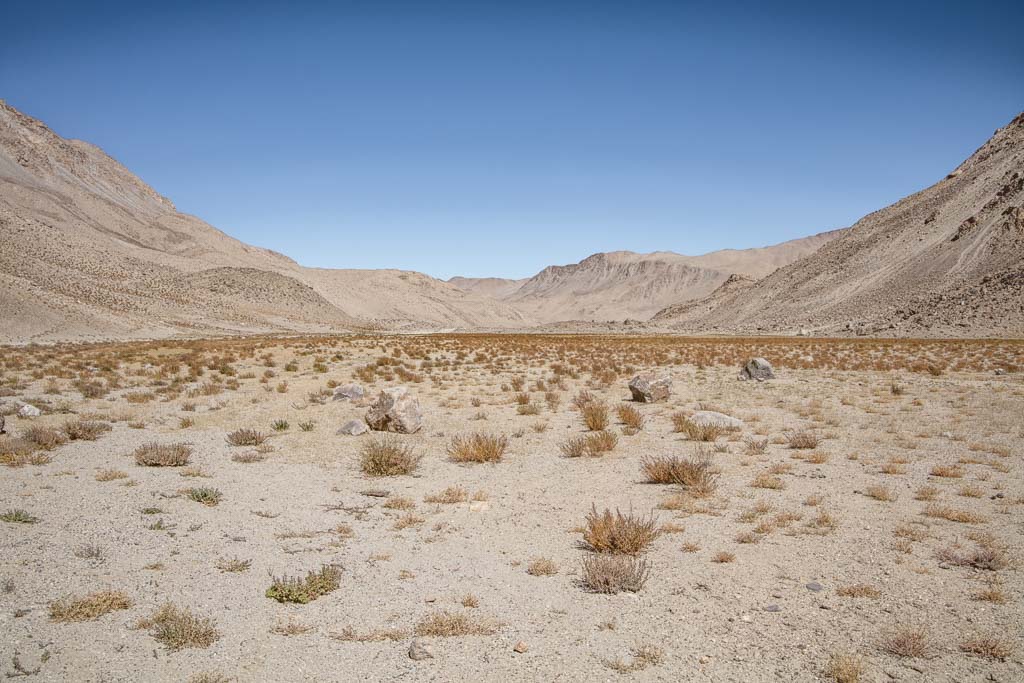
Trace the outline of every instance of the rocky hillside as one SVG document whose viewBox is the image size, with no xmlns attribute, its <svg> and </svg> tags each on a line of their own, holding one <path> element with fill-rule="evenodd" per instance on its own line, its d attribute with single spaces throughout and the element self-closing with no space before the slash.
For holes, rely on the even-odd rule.
<svg viewBox="0 0 1024 683">
<path fill-rule="evenodd" d="M 433 329 L 524 324 L 523 316 L 505 304 L 461 290 L 422 274 L 397 271 L 325 271 L 304 268 L 281 254 L 242 243 L 194 217 L 177 212 L 173 204 L 93 144 L 62 138 L 38 121 L 0 101 L 0 317 L 4 322 L 0 342 L 161 337 L 179 334 L 343 330 L 386 325 Z"/>
<path fill-rule="evenodd" d="M 817 334 L 879 334 L 909 336 L 1024 336 L 1024 113 L 1015 118 L 944 179 L 934 185 L 861 219 L 848 231 L 807 258 L 786 267 L 743 290 L 709 298 L 696 307 L 671 307 L 655 316 L 656 323 L 684 330 L 740 332 L 793 332 L 803 328 Z"/>
<path fill-rule="evenodd" d="M 548 267 L 528 280 L 517 280 L 452 278 L 451 283 L 470 292 L 482 292 L 511 304 L 527 317 L 546 323 L 565 321 L 585 321 L 646 320 L 666 306 L 680 302 L 699 299 L 711 293 L 733 274 L 756 278 L 761 277 L 810 253 L 839 235 L 843 231 L 831 231 L 767 247 L 739 250 L 722 250 L 699 256 L 687 256 L 669 252 L 642 254 L 626 251 L 595 254 L 576 264 Z"/>
</svg>

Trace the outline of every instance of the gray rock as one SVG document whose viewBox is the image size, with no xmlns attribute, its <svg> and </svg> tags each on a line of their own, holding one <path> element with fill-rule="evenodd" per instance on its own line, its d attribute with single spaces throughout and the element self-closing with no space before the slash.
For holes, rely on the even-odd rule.
<svg viewBox="0 0 1024 683">
<path fill-rule="evenodd" d="M 774 379 L 775 377 L 771 364 L 765 358 L 753 358 L 746 363 L 741 370 L 739 375 L 739 379 L 744 380 L 753 379 L 757 380 Z"/>
<path fill-rule="evenodd" d="M 428 659 L 434 657 L 432 650 L 429 645 L 418 638 L 414 638 L 408 650 L 408 655 L 410 659 L 417 661 Z"/>
<path fill-rule="evenodd" d="M 376 431 L 386 431 L 409 434 L 418 431 L 422 425 L 422 411 L 418 400 L 403 387 L 384 389 L 368 411 L 365 418 L 370 428 Z"/>
<path fill-rule="evenodd" d="M 344 435 L 357 436 L 367 432 L 370 429 L 364 421 L 356 420 L 348 420 L 338 431 L 338 435 Z"/>
<path fill-rule="evenodd" d="M 32 405 L 28 404 L 24 404 L 18 411 L 18 415 L 23 418 L 32 418 L 41 416 L 41 411 L 36 407 Z"/>
<path fill-rule="evenodd" d="M 813 592 L 818 592 L 822 591 L 824 587 L 820 583 L 816 582 L 809 582 L 805 587 L 809 590 Z"/>
<path fill-rule="evenodd" d="M 668 374 L 658 375 L 647 373 L 638 375 L 631 379 L 628 385 L 634 401 L 649 403 L 667 400 L 671 392 L 672 379 Z"/>
<path fill-rule="evenodd" d="M 693 423 L 702 426 L 714 425 L 726 429 L 741 429 L 745 426 L 742 420 L 714 411 L 697 411 L 689 418 Z"/>
<path fill-rule="evenodd" d="M 764 612 L 774 613 L 778 613 L 782 611 L 780 606 L 776 604 L 772 604 L 764 607 Z"/>
<path fill-rule="evenodd" d="M 1001 368 L 997 368 L 996 370 L 995 368 L 994 374 L 997 376 L 1003 376 L 1007 374 L 1005 369 Z"/>
<path fill-rule="evenodd" d="M 355 384 L 348 384 L 337 387 L 334 391 L 333 400 L 351 400 L 353 401 L 362 399 L 365 395 L 365 391 L 361 385 Z"/>
</svg>

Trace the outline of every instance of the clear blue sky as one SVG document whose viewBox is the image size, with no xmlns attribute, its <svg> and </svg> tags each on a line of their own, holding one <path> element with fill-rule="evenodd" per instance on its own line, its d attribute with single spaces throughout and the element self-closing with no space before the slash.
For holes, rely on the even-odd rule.
<svg viewBox="0 0 1024 683">
<path fill-rule="evenodd" d="M 553 263 L 571 263 L 600 250 L 691 252 L 768 244 L 840 226 L 938 180 L 1024 107 L 1024 2 L 808 2 L 804 3 L 552 2 L 299 3 L 287 8 L 255 3 L 1 3 L 0 97 L 64 135 L 95 142 L 186 211 L 245 241 L 272 248 L 312 266 L 416 269 L 444 278 L 455 275 L 523 277 Z"/>
</svg>

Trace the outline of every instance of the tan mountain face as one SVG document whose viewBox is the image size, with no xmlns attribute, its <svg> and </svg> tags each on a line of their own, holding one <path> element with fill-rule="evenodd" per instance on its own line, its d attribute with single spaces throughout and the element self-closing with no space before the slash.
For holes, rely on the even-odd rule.
<svg viewBox="0 0 1024 683">
<path fill-rule="evenodd" d="M 306 269 L 276 252 L 244 244 L 196 218 L 177 212 L 171 203 L 94 145 L 61 138 L 41 123 L 0 102 L 0 317 L 4 322 L 0 342 L 159 337 L 187 334 L 344 330 L 372 326 L 442 328 L 521 325 L 530 323 L 506 304 L 472 294 L 416 272 Z"/>
<path fill-rule="evenodd" d="M 860 220 L 848 231 L 807 258 L 779 270 L 742 291 L 718 293 L 695 308 L 667 309 L 656 316 L 655 323 L 687 330 L 716 330 L 732 332 L 792 332 L 803 327 L 816 334 L 887 334 L 905 336 L 1024 336 L 1024 113 L 1002 129 L 944 180 Z"/>
<path fill-rule="evenodd" d="M 516 280 L 453 278 L 449 282 L 468 291 L 483 292 L 512 304 L 526 316 L 544 323 L 573 320 L 609 321 L 631 319 L 645 321 L 666 306 L 701 298 L 711 293 L 734 273 L 749 277 L 761 277 L 810 253 L 843 232 L 837 230 L 762 248 L 718 251 L 700 256 L 686 256 L 670 252 L 638 253 L 623 251 L 595 254 L 576 264 L 549 267 L 527 280 Z"/>
<path fill-rule="evenodd" d="M 760 249 L 724 250 L 694 257 L 665 252 L 596 254 L 574 265 L 548 267 L 529 279 L 457 278 L 444 282 L 416 272 L 392 270 L 338 270 L 305 268 L 279 253 L 241 243 L 195 217 L 179 213 L 171 203 L 94 145 L 64 138 L 0 101 L 0 336 L 0 342 L 107 339 L 266 332 L 378 329 L 426 330 L 558 327 L 577 330 L 629 319 L 687 331 L 790 332 L 803 327 L 822 333 L 942 334 L 960 336 L 1022 333 L 1022 272 L 1024 117 L 1018 117 L 941 183 L 869 216 L 847 231 L 833 231 Z"/>
</svg>

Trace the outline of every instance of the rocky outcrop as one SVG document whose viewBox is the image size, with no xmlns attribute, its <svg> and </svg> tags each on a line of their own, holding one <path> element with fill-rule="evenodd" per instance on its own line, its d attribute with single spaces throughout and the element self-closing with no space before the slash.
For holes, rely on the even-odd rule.
<svg viewBox="0 0 1024 683">
<path fill-rule="evenodd" d="M 376 431 L 385 431 L 408 434 L 418 431 L 422 425 L 422 411 L 418 400 L 402 386 L 383 390 L 368 411 L 365 417 L 365 421 L 370 428 Z"/>
</svg>

